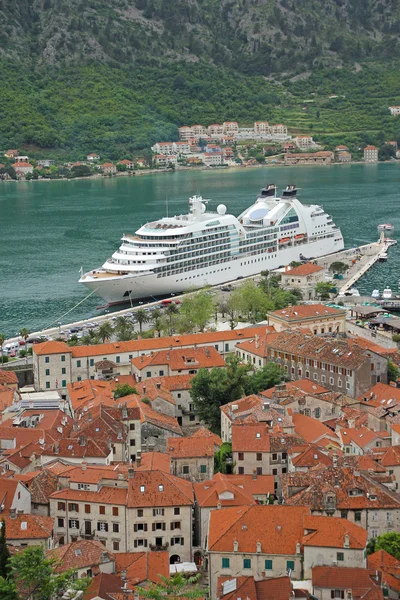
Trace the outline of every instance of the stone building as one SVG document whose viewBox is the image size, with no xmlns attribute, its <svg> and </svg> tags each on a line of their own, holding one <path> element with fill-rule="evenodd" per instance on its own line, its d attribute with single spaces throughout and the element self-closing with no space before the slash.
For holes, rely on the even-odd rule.
<svg viewBox="0 0 400 600">
<path fill-rule="evenodd" d="M 342 333 L 346 331 L 346 311 L 343 309 L 338 309 L 320 304 L 305 305 L 301 304 L 270 312 L 268 315 L 268 320 L 270 325 L 274 326 L 275 330 L 278 331 L 295 328 L 308 328 L 315 334 Z"/>
<path fill-rule="evenodd" d="M 253 576 L 258 579 L 283 576 L 289 573 L 291 578 L 295 580 L 310 578 L 313 565 L 317 564 L 332 565 L 340 563 L 353 567 L 365 567 L 366 560 L 364 555 L 367 541 L 366 530 L 341 518 L 311 517 L 307 507 L 267 506 L 251 506 L 212 511 L 210 517 L 208 544 L 208 556 L 210 591 L 211 597 L 215 597 L 218 577 Z"/>
<path fill-rule="evenodd" d="M 292 380 L 306 378 L 323 385 L 332 391 L 339 392 L 355 399 L 378 382 L 387 383 L 387 358 L 361 348 L 344 340 L 327 339 L 293 330 L 294 331 L 281 331 L 268 345 L 268 355 L 270 360 L 281 365 Z"/>
<path fill-rule="evenodd" d="M 171 458 L 171 472 L 175 475 L 194 482 L 198 482 L 210 479 L 214 472 L 214 455 L 218 450 L 222 443 L 221 438 L 205 429 L 203 429 L 204 435 L 192 435 L 191 437 L 179 438 L 172 438 L 168 439 L 167 450 Z"/>
<path fill-rule="evenodd" d="M 316 298 L 315 286 L 319 282 L 323 282 L 325 279 L 324 274 L 325 272 L 323 267 L 310 263 L 306 263 L 290 269 L 282 273 L 281 282 L 281 286 L 287 289 L 296 289 L 301 291 L 304 300 L 311 300 Z"/>
</svg>

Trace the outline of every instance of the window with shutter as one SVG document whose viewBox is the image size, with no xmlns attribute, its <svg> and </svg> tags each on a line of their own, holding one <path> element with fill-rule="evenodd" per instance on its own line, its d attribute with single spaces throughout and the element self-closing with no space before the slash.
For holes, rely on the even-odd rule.
<svg viewBox="0 0 400 600">
<path fill-rule="evenodd" d="M 137 532 L 138 529 L 137 524 L 134 524 L 134 532 Z"/>
</svg>

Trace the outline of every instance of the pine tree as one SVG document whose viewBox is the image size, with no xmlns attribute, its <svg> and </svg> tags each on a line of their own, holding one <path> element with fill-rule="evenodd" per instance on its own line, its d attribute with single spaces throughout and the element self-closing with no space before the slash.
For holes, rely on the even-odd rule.
<svg viewBox="0 0 400 600">
<path fill-rule="evenodd" d="M 1 522 L 0 537 L 0 577 L 6 579 L 9 572 L 9 567 L 8 562 L 10 558 L 10 554 L 8 548 L 6 540 L 6 527 L 4 517 Z"/>
</svg>

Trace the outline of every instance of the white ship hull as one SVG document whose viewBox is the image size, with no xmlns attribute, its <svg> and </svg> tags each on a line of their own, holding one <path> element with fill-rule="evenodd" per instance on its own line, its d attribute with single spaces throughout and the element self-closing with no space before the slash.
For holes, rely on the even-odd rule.
<svg viewBox="0 0 400 600">
<path fill-rule="evenodd" d="M 243 277 L 255 275 L 264 270 L 271 270 L 300 260 L 300 254 L 315 258 L 341 251 L 344 247 L 342 236 L 338 234 L 337 238 L 322 239 L 318 241 L 287 247 L 276 252 L 260 254 L 253 256 L 244 256 L 235 258 L 227 262 L 174 275 L 159 278 L 157 274 L 137 275 L 128 275 L 94 279 L 86 277 L 79 281 L 105 300 L 107 304 L 129 303 L 129 298 L 134 301 L 141 298 L 160 297 L 178 293 L 208 285 L 218 285 Z"/>
</svg>

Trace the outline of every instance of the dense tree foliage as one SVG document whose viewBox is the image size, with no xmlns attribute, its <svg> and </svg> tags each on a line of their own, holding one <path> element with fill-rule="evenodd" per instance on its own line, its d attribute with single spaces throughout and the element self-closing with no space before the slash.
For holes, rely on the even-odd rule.
<svg viewBox="0 0 400 600">
<path fill-rule="evenodd" d="M 400 533 L 396 532 L 389 532 L 381 535 L 375 538 L 371 538 L 368 543 L 367 550 L 368 554 L 371 554 L 379 550 L 383 550 L 387 552 L 396 558 L 400 560 Z"/>
<path fill-rule="evenodd" d="M 208 424 L 210 429 L 216 433 L 220 434 L 220 407 L 232 401 L 240 399 L 243 395 L 253 393 L 270 388 L 284 380 L 284 372 L 275 364 L 267 364 L 261 371 L 250 372 L 251 366 L 247 364 L 242 364 L 237 356 L 231 355 L 226 359 L 227 368 L 215 368 L 210 371 L 201 368 L 192 381 L 191 396 L 194 402 L 198 418 Z"/>
</svg>

